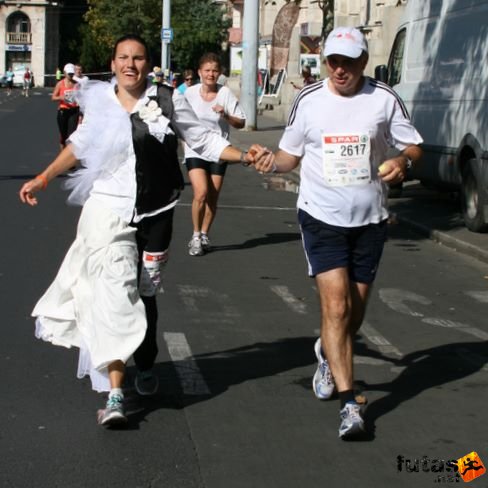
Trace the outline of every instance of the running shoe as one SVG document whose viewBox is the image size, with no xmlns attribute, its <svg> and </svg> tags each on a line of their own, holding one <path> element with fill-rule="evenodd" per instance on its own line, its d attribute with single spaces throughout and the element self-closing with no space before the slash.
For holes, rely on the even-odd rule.
<svg viewBox="0 0 488 488">
<path fill-rule="evenodd" d="M 334 392 L 335 388 L 335 384 L 331 372 L 328 362 L 322 355 L 321 346 L 321 340 L 319 337 L 315 343 L 314 348 L 318 363 L 317 369 L 313 378 L 313 390 L 317 398 L 321 400 L 326 400 L 330 398 Z"/>
<path fill-rule="evenodd" d="M 201 244 L 204 251 L 204 252 L 208 252 L 210 248 L 210 241 L 207 234 L 202 234 L 201 237 Z"/>
<path fill-rule="evenodd" d="M 135 380 L 135 388 L 138 394 L 142 396 L 149 396 L 153 395 L 158 391 L 159 385 L 159 380 L 152 370 L 146 371 L 138 371 Z"/>
<path fill-rule="evenodd" d="M 201 238 L 194 236 L 190 241 L 188 245 L 189 249 L 189 252 L 190 256 L 201 256 L 204 254 L 204 250 L 203 250 Z"/>
<path fill-rule="evenodd" d="M 341 423 L 339 429 L 339 437 L 345 440 L 349 439 L 364 433 L 365 431 L 364 421 L 361 415 L 360 406 L 354 402 L 348 402 L 340 412 Z"/>
<path fill-rule="evenodd" d="M 108 398 L 105 408 L 98 410 L 97 415 L 98 424 L 109 427 L 112 426 L 124 424 L 127 422 L 127 416 L 126 418 L 123 402 L 123 397 L 119 395 L 113 395 Z"/>
</svg>

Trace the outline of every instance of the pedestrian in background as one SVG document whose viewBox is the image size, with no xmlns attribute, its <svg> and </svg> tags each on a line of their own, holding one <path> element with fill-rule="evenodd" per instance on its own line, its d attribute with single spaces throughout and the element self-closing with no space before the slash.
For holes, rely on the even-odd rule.
<svg viewBox="0 0 488 488">
<path fill-rule="evenodd" d="M 315 277 L 321 303 L 321 333 L 315 344 L 314 350 L 318 363 L 312 384 L 316 397 L 326 401 L 338 390 L 340 402 L 340 419 L 339 436 L 344 439 L 353 438 L 363 433 L 365 429 L 363 414 L 353 392 L 353 342 L 364 318 L 369 293 L 377 271 L 387 232 L 387 185 L 403 181 L 410 166 L 421 157 L 422 152 L 418 145 L 423 140 L 411 123 L 402 101 L 391 88 L 363 75 L 368 59 L 368 47 L 363 34 L 357 29 L 341 27 L 333 30 L 324 42 L 324 53 L 328 79 L 303 88 L 292 105 L 287 125 L 274 160 L 258 161 L 262 154 L 256 154 L 258 171 L 283 173 L 291 171 L 301 163 L 298 215 L 310 276 Z M 390 146 L 400 151 L 398 156 L 391 158 L 387 156 Z"/>
<path fill-rule="evenodd" d="M 10 96 L 12 92 L 13 87 L 14 73 L 11 67 L 10 66 L 5 74 L 7 86 L 7 95 Z"/>
<path fill-rule="evenodd" d="M 25 97 L 29 97 L 29 91 L 32 85 L 33 77 L 33 75 L 29 67 L 26 67 L 23 76 L 23 94 Z"/>
<path fill-rule="evenodd" d="M 218 131 L 225 139 L 229 139 L 231 126 L 235 128 L 243 128 L 245 124 L 245 115 L 237 99 L 230 89 L 217 83 L 221 70 L 220 58 L 214 53 L 206 53 L 200 59 L 198 72 L 201 82 L 186 89 L 184 95 L 203 125 L 208 129 Z M 227 165 L 211 158 L 202 157 L 191 148 L 185 144 L 185 163 L 193 191 L 192 212 L 193 234 L 188 246 L 190 256 L 200 256 L 210 249 L 210 243 L 208 235 L 216 214 L 219 195 L 222 188 Z"/>
<path fill-rule="evenodd" d="M 69 137 L 76 129 L 79 123 L 80 109 L 76 99 L 76 94 L 79 88 L 79 84 L 74 80 L 75 72 L 75 67 L 72 63 L 68 63 L 63 67 L 64 78 L 57 83 L 52 94 L 51 99 L 58 103 L 57 118 L 57 123 L 59 130 L 60 137 L 59 141 L 61 150 L 64 148 Z"/>
<path fill-rule="evenodd" d="M 194 81 L 194 73 L 192 69 L 185 69 L 183 73 L 183 81 L 177 88 L 180 93 L 184 94 L 187 88 L 193 85 Z"/>
<path fill-rule="evenodd" d="M 75 240 L 67 253 L 55 280 L 37 304 L 33 312 L 36 319 L 36 336 L 57 345 L 80 347 L 79 377 L 89 373 L 95 391 L 110 391 L 105 407 L 97 412 L 97 420 L 100 425 L 111 426 L 127 422 L 122 385 L 127 361 L 133 354 L 138 372 L 135 386 L 139 394 L 153 394 L 157 390 L 158 380 L 152 369 L 158 351 L 156 339 L 157 306 L 155 296 L 161 284 L 161 268 L 167 262 L 174 210 L 184 183 L 177 154 L 177 134 L 181 135 L 189 145 L 207 159 L 251 163 L 254 157 L 233 147 L 217 132 L 204 128 L 182 95 L 164 86 L 154 86 L 148 78 L 150 63 L 147 45 L 138 35 L 128 35 L 117 40 L 113 50 L 111 68 L 115 75 L 114 82 L 91 82 L 79 95 L 85 114 L 85 120 L 70 137 L 67 145 L 52 163 L 37 177 L 25 183 L 20 190 L 20 200 L 30 205 L 37 205 L 37 194 L 54 178 L 81 161 L 82 169 L 74 173 L 67 185 L 72 191 L 69 201 L 83 206 Z M 262 147 L 255 145 L 253 150 L 258 151 Z"/>
<path fill-rule="evenodd" d="M 303 86 L 300 86 L 296 84 L 292 81 L 290 82 L 294 88 L 299 90 L 306 86 L 313 84 L 317 81 L 312 75 L 310 67 L 308 65 L 304 65 L 302 69 Z"/>
<path fill-rule="evenodd" d="M 74 66 L 74 68 L 75 72 L 73 78 L 77 83 L 81 84 L 86 83 L 89 79 L 89 77 L 83 74 L 83 69 L 81 64 L 77 62 Z"/>
</svg>

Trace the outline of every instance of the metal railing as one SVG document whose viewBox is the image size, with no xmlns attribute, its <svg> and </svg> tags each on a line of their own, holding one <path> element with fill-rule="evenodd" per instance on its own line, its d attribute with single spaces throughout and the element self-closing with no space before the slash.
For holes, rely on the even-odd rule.
<svg viewBox="0 0 488 488">
<path fill-rule="evenodd" d="M 6 42 L 10 44 L 31 44 L 32 42 L 32 33 L 7 32 L 7 38 Z"/>
</svg>

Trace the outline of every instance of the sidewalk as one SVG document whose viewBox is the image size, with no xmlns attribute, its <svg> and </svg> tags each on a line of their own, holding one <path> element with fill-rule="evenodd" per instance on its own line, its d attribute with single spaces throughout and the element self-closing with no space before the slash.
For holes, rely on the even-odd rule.
<svg viewBox="0 0 488 488">
<path fill-rule="evenodd" d="M 400 223 L 408 226 L 421 235 L 464 254 L 468 255 L 488 264 L 488 234 L 479 234 L 468 231 L 464 225 L 458 201 L 452 193 L 442 193 L 427 189 L 415 181 L 405 183 L 403 193 L 401 198 L 390 199 L 390 209 L 393 217 Z M 278 149 L 278 143 L 285 126 L 267 115 L 257 117 L 257 131 L 232 130 L 231 140 L 239 147 L 246 148 L 253 143 L 258 143 L 274 151 Z M 283 176 L 299 185 L 299 172 L 295 171 Z"/>
</svg>

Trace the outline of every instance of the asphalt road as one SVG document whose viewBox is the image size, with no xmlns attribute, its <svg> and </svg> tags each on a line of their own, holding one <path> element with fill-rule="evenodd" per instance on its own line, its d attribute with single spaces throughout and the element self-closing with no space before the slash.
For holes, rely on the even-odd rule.
<svg viewBox="0 0 488 488">
<path fill-rule="evenodd" d="M 57 152 L 55 107 L 44 91 L 27 99 L 16 97 L 7 100 L 3 90 L 0 94 L 0 130 L 2 157 L 0 171 L 2 226 L 0 269 L 0 298 L 3 312 L 0 324 L 0 369 L 3 381 L 0 408 L 0 486 L 20 488 L 198 488 L 428 487 L 455 481 L 445 463 L 475 451 L 488 465 L 487 424 L 488 265 L 439 245 L 398 224 L 392 226 L 365 323 L 356 342 L 356 387 L 368 398 L 367 419 L 371 434 L 362 442 L 338 441 L 338 400 L 316 401 L 310 388 L 315 368 L 313 345 L 320 322 L 314 281 L 308 278 L 295 216 L 295 194 L 265 189 L 264 179 L 249 168 L 229 167 L 219 212 L 211 237 L 215 250 L 204 257 L 188 257 L 186 244 L 191 234 L 190 208 L 191 192 L 187 187 L 177 211 L 171 258 L 164 279 L 165 293 L 158 297 L 160 308 L 158 372 L 162 389 L 154 399 L 139 399 L 128 382 L 130 420 L 127 430 L 109 432 L 96 425 L 95 413 L 104 400 L 91 390 L 88 379 L 76 380 L 77 353 L 34 339 L 34 324 L 29 312 L 52 279 L 74 235 L 79 209 L 64 205 L 66 195 L 60 188 L 62 178 L 50 185 L 35 209 L 20 205 L 16 194 L 24 178 L 37 174 Z M 488 487 L 488 474 L 471 482 L 472 487 Z"/>
</svg>

